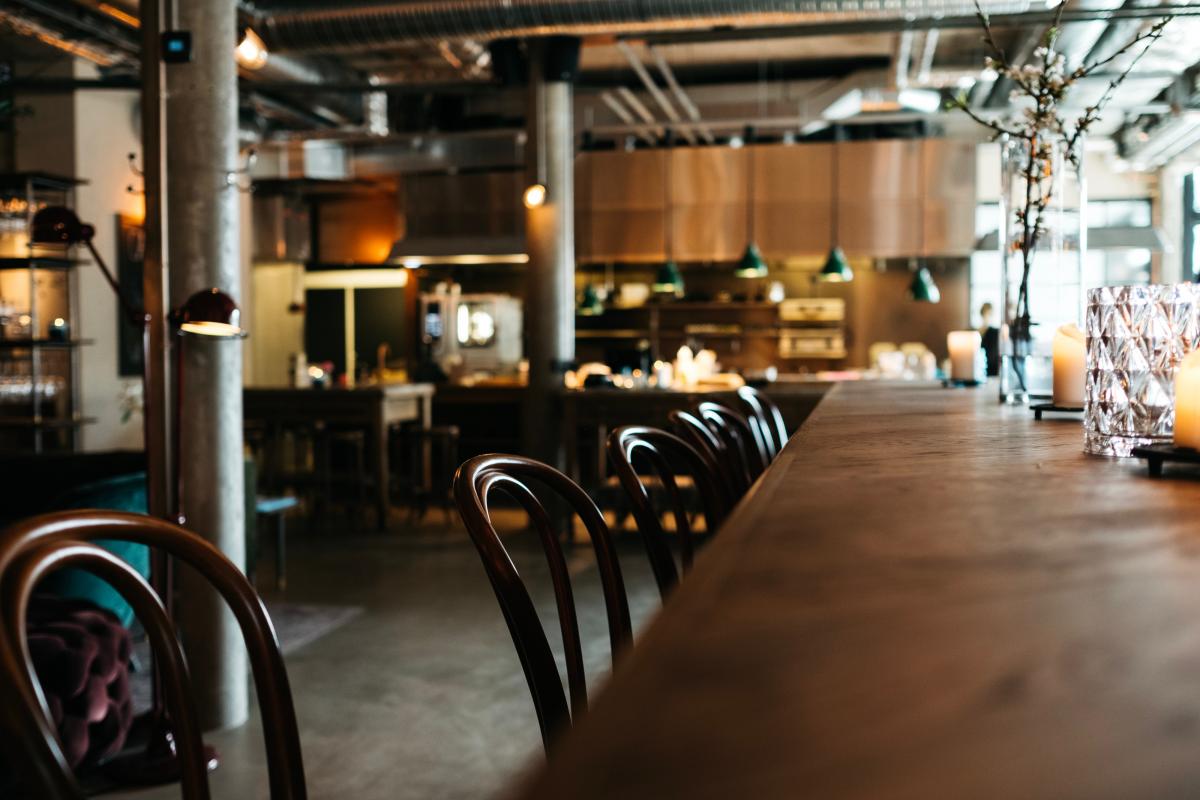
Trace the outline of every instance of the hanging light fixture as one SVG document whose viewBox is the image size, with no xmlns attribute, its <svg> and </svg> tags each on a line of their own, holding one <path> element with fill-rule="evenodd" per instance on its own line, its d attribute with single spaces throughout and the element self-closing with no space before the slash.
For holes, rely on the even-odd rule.
<svg viewBox="0 0 1200 800">
<path fill-rule="evenodd" d="M 927 265 L 915 259 L 910 259 L 910 269 L 914 269 L 914 275 L 909 287 L 909 296 L 914 301 L 935 304 L 940 303 L 940 291 Z M 921 258 L 925 258 L 926 244 L 925 224 L 926 220 L 926 208 L 923 195 L 920 202 L 920 245 L 919 249 Z M 924 174 L 924 158 L 925 148 L 921 147 L 922 174 Z"/>
<path fill-rule="evenodd" d="M 838 198 L 839 162 L 840 156 L 837 138 L 836 134 L 833 143 L 833 157 L 832 161 L 833 173 L 833 194 L 831 212 L 831 248 L 824 265 L 818 275 L 819 279 L 826 282 L 850 282 L 854 276 L 853 271 L 847 261 L 844 253 L 838 244 Z"/>
<path fill-rule="evenodd" d="M 756 243 L 755 228 L 755 149 L 747 146 L 747 234 L 748 242 L 745 250 L 734 272 L 736 277 L 749 279 L 764 278 L 768 275 L 768 267 L 760 252 Z M 748 129 L 747 134 L 747 142 L 751 142 L 752 134 Z"/>
<path fill-rule="evenodd" d="M 256 71 L 265 67 L 269 59 L 269 53 L 263 40 L 251 28 L 247 27 L 242 30 L 242 35 L 235 49 L 235 58 L 238 65 L 247 70 Z"/>
<path fill-rule="evenodd" d="M 671 161 L 672 151 L 668 140 L 668 146 L 664 152 L 664 197 L 665 201 L 664 230 L 666 261 L 658 268 L 652 290 L 656 293 L 665 295 L 670 294 L 680 298 L 684 293 L 684 283 L 680 269 L 674 258 L 673 237 L 673 207 L 671 195 Z"/>
<path fill-rule="evenodd" d="M 935 304 L 940 302 L 940 291 L 934 280 L 932 275 L 927 266 L 921 265 L 914 273 L 912 281 L 909 287 L 909 295 L 913 301 Z"/>
</svg>

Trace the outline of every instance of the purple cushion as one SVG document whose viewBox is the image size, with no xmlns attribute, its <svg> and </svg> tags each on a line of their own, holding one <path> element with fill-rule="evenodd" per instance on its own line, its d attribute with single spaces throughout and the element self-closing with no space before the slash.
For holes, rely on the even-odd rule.
<svg viewBox="0 0 1200 800">
<path fill-rule="evenodd" d="M 73 768 L 93 763 L 117 753 L 124 744 L 134 717 L 129 681 L 129 668 L 132 645 L 130 634 L 112 613 L 84 600 L 60 598 L 38 593 L 31 601 L 28 617 L 28 641 L 36 672 L 61 737 L 66 756 Z"/>
</svg>

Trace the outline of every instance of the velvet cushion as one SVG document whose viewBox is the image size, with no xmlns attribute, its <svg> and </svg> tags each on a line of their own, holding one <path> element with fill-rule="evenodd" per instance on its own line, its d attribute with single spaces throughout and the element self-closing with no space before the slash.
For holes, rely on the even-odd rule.
<svg viewBox="0 0 1200 800">
<path fill-rule="evenodd" d="M 61 737 L 66 757 L 73 767 L 90 764 L 115 754 L 123 745 L 133 720 L 129 675 L 132 641 L 129 633 L 114 614 L 87 601 L 36 593 L 31 603 L 28 618 L 28 641 L 36 672 Z"/>
</svg>

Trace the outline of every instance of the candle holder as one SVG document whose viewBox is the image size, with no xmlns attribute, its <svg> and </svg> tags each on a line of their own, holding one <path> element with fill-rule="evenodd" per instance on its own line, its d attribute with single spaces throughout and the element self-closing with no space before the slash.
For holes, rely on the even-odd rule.
<svg viewBox="0 0 1200 800">
<path fill-rule="evenodd" d="M 1111 287 L 1089 290 L 1086 318 L 1087 368 L 1085 387 L 1085 453 L 1129 458 L 1135 448 L 1171 443 L 1174 429 L 1174 375 L 1179 362 L 1200 343 L 1200 286 L 1193 284 Z"/>
<path fill-rule="evenodd" d="M 1200 464 L 1200 450 L 1168 444 L 1158 444 L 1132 448 L 1132 457 L 1148 460 L 1148 475 L 1153 478 L 1161 477 L 1163 473 L 1163 466 L 1165 462 L 1175 462 L 1193 464 Z"/>
<path fill-rule="evenodd" d="M 1041 421 L 1045 413 L 1068 414 L 1082 413 L 1085 409 L 1081 406 L 1061 406 L 1051 402 L 1036 404 L 1031 406 L 1036 421 Z"/>
</svg>

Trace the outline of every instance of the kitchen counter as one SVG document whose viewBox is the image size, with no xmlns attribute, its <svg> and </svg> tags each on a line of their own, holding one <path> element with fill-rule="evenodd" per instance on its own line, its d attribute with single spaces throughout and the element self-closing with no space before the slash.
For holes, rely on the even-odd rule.
<svg viewBox="0 0 1200 800">
<path fill-rule="evenodd" d="M 1035 422 L 1029 409 L 1001 407 L 990 390 L 944 390 L 933 385 L 850 383 L 836 385 L 696 561 L 696 566 L 625 657 L 580 724 L 566 735 L 553 760 L 520 796 L 532 798 L 686 797 L 825 798 L 1007 797 L 1070 798 L 1193 796 L 1200 782 L 1200 483 L 1196 472 L 1174 479 L 1149 480 L 1143 463 L 1084 456 L 1079 419 Z"/>
</svg>

